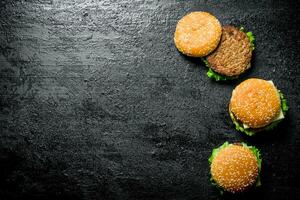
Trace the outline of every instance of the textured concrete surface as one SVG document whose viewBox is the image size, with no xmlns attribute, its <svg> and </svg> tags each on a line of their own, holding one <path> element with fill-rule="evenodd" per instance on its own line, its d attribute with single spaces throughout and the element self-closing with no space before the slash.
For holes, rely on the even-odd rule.
<svg viewBox="0 0 300 200">
<path fill-rule="evenodd" d="M 222 196 L 210 185 L 208 159 L 212 148 L 226 142 L 244 141 L 261 149 L 263 161 L 262 187 L 236 199 L 294 199 L 300 195 L 300 156 L 300 105 L 299 10 L 299 1 L 220 1 L 126 0 L 115 1 L 111 0 L 1 0 L 0 5 L 0 129 L 0 199 L 65 199 L 143 200 L 166 199 L 226 199 L 232 196 Z M 253 31 L 257 39 L 252 69 L 239 80 L 228 83 L 215 83 L 206 77 L 206 70 L 197 59 L 191 59 L 183 56 L 175 49 L 172 38 L 177 21 L 187 12 L 199 10 L 209 11 L 216 15 L 223 24 L 242 25 L 248 30 Z M 250 138 L 234 130 L 227 112 L 227 106 L 233 87 L 248 77 L 259 77 L 272 80 L 286 95 L 290 108 L 287 118 L 275 131 Z"/>
</svg>

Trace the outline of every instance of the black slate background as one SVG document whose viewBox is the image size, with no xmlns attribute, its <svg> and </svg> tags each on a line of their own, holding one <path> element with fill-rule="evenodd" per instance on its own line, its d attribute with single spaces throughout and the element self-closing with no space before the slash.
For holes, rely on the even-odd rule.
<svg viewBox="0 0 300 200">
<path fill-rule="evenodd" d="M 2 1 L 0 3 L 0 89 L 1 101 L 0 128 L 0 199 L 73 199 L 131 199 L 153 200 L 158 199 L 296 199 L 300 194 L 299 174 L 300 162 L 300 108 L 299 23 L 299 1 L 213 1 L 103 0 L 15 0 Z M 173 34 L 178 20 L 189 11 L 211 11 L 223 24 L 242 25 L 256 35 L 256 46 L 252 69 L 239 80 L 227 83 L 216 83 L 206 78 L 206 70 L 199 60 L 182 56 L 173 45 Z M 259 77 L 272 80 L 284 92 L 290 107 L 287 118 L 275 131 L 250 138 L 234 130 L 227 112 L 227 106 L 233 87 L 248 77 Z M 256 146 L 262 151 L 263 161 L 262 187 L 240 196 L 220 195 L 216 189 L 210 185 L 208 158 L 212 149 L 226 141 L 243 141 Z"/>
</svg>

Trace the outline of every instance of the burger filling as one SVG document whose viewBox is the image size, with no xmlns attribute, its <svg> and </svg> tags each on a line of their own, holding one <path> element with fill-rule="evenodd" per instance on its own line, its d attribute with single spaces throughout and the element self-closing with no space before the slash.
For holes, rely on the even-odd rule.
<svg viewBox="0 0 300 200">
<path fill-rule="evenodd" d="M 207 73 L 207 75 L 208 77 L 213 79 L 217 81 L 221 81 L 232 80 L 238 78 L 238 76 L 226 76 L 218 73 L 212 70 L 208 62 L 205 58 L 202 58 L 202 61 L 209 69 Z M 251 44 L 251 46 L 252 52 L 255 48 L 255 43 L 254 45 L 255 37 L 252 32 L 247 32 L 246 34 L 249 39 L 249 40 Z M 244 27 L 242 27 L 241 26 L 240 31 L 245 32 Z M 249 62 L 249 69 L 251 64 Z"/>
</svg>

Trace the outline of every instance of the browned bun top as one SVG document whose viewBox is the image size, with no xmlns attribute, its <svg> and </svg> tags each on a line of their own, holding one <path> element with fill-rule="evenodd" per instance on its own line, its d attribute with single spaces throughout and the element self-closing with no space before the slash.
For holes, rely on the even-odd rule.
<svg viewBox="0 0 300 200">
<path fill-rule="evenodd" d="M 251 128 L 260 128 L 265 126 L 271 123 L 273 119 L 277 117 L 279 113 L 281 108 L 280 97 L 277 90 L 274 85 L 269 82 L 265 80 L 255 78 L 251 78 L 246 80 L 238 85 L 233 91 L 229 106 L 229 109 L 234 115 L 236 119 L 247 125 Z"/>
<path fill-rule="evenodd" d="M 221 42 L 220 41 L 219 45 L 216 50 L 207 57 L 207 60 L 211 68 L 218 73 L 228 76 L 236 76 L 242 73 L 250 67 L 250 62 L 252 55 L 251 43 L 246 34 L 238 29 L 232 26 L 223 26 Z"/>
<path fill-rule="evenodd" d="M 220 150 L 212 162 L 211 167 L 211 174 L 216 183 L 220 186 L 225 190 L 232 193 L 245 191 L 247 189 L 255 183 L 257 179 L 259 172 L 258 164 L 257 160 L 255 156 L 248 148 L 238 145 L 232 144 L 225 148 Z"/>
<path fill-rule="evenodd" d="M 193 57 L 202 57 L 207 55 L 213 51 L 217 46 L 219 42 L 221 37 L 222 31 L 221 25 L 217 18 L 209 13 L 205 12 L 191 12 L 178 21 L 176 29 L 174 36 L 174 41 L 176 46 L 180 52 L 186 55 Z"/>
</svg>

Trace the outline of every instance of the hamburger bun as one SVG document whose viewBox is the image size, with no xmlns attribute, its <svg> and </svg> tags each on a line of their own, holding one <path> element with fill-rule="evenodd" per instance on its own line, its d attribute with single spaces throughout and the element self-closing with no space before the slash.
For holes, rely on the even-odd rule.
<svg viewBox="0 0 300 200">
<path fill-rule="evenodd" d="M 270 124 L 279 114 L 281 110 L 281 102 L 279 94 L 275 86 L 271 83 L 265 80 L 260 79 L 256 78 L 252 78 L 246 80 L 241 83 L 233 90 L 229 105 L 229 111 L 233 114 L 236 119 L 249 127 L 255 129 L 264 127 Z"/>
<path fill-rule="evenodd" d="M 220 187 L 226 191 L 233 193 L 246 191 L 250 187 L 254 185 L 258 179 L 259 173 L 259 167 L 257 158 L 250 149 L 240 144 L 230 144 L 230 145 L 220 150 L 214 158 L 211 163 L 211 172 L 212 178 Z"/>
<path fill-rule="evenodd" d="M 213 51 L 217 46 L 219 42 L 221 37 L 222 31 L 221 25 L 217 18 L 209 13 L 205 12 L 191 12 L 185 16 L 181 19 L 179 21 L 176 28 L 174 36 L 174 41 L 177 48 L 180 52 L 188 56 L 195 57 L 202 57 L 207 55 Z"/>
<path fill-rule="evenodd" d="M 250 67 L 250 63 L 252 55 L 252 49 L 253 51 L 252 45 L 246 33 L 232 26 L 223 26 L 222 30 L 222 34 L 221 41 L 217 48 L 214 52 L 207 56 L 207 61 L 212 70 L 222 75 L 228 76 L 230 77 L 239 75 L 246 71 Z"/>
</svg>

